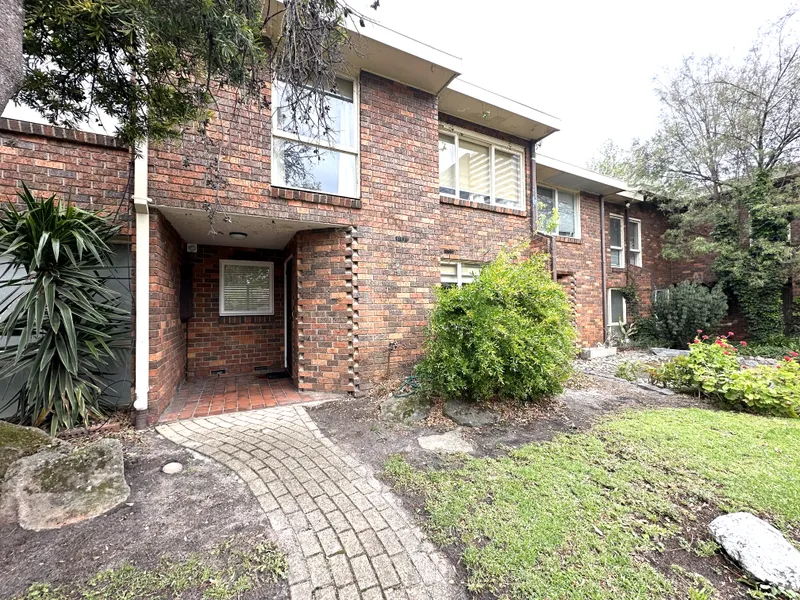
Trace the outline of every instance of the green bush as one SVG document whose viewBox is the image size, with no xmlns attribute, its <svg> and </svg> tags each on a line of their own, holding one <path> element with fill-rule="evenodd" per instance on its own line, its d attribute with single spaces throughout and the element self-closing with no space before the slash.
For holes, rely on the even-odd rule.
<svg viewBox="0 0 800 600">
<path fill-rule="evenodd" d="M 800 363 L 797 359 L 800 354 L 793 351 L 784 357 L 780 365 L 764 365 L 751 368 L 740 368 L 737 356 L 737 349 L 728 342 L 727 335 L 710 342 L 697 339 L 690 345 L 689 355 L 676 357 L 650 373 L 655 382 L 681 391 L 695 393 L 721 401 L 733 408 L 778 416 L 797 418 L 800 411 Z M 741 342 L 739 348 L 746 348 L 745 342 Z"/>
<path fill-rule="evenodd" d="M 102 417 L 106 408 L 104 369 L 125 360 L 123 350 L 130 347 L 130 314 L 122 308 L 121 296 L 108 287 L 105 267 L 111 264 L 112 249 L 108 243 L 120 231 L 98 215 L 52 197 L 36 200 L 26 186 L 20 197 L 26 208 L 20 212 L 10 201 L 0 215 L 0 252 L 13 278 L 2 283 L 11 292 L 0 306 L 0 327 L 5 343 L 0 353 L 0 379 L 9 379 L 20 374 L 25 380 L 19 392 L 6 400 L 6 407 L 17 404 L 16 420 L 24 425 L 49 425 L 51 432 L 88 423 L 89 417 Z"/>
<path fill-rule="evenodd" d="M 560 286 L 552 280 L 542 255 L 535 255 L 527 260 L 515 261 L 513 256 L 503 252 L 495 261 L 484 268 L 474 282 L 466 286 L 439 289 L 427 333 L 426 354 L 416 370 L 424 392 L 445 398 L 462 398 L 485 401 L 496 397 L 525 400 L 559 393 L 570 374 L 572 361 L 575 356 L 575 332 L 571 321 L 572 311 L 567 298 Z"/>
<path fill-rule="evenodd" d="M 782 336 L 767 339 L 762 341 L 752 342 L 745 346 L 741 347 L 739 351 L 741 355 L 779 359 L 794 352 L 800 352 L 800 338 L 796 337 L 786 337 Z"/>
<path fill-rule="evenodd" d="M 666 345 L 673 348 L 685 348 L 695 337 L 698 330 L 715 332 L 728 309 L 727 299 L 723 291 L 718 286 L 712 289 L 696 283 L 686 281 L 670 287 L 668 294 L 662 294 L 653 302 L 651 328 L 657 339 L 663 340 Z"/>
</svg>

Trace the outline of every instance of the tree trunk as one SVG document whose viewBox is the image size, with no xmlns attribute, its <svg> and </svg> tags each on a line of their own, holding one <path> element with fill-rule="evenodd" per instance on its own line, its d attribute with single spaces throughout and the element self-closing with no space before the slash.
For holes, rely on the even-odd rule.
<svg viewBox="0 0 800 600">
<path fill-rule="evenodd" d="M 0 114 L 11 99 L 22 86 L 24 74 L 24 60 L 22 43 L 24 23 L 24 11 L 23 0 L 0 0 Z"/>
</svg>

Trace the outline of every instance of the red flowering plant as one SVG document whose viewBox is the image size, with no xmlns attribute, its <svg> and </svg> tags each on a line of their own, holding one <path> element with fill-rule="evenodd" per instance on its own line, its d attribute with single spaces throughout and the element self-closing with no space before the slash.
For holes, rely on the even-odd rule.
<svg viewBox="0 0 800 600">
<path fill-rule="evenodd" d="M 740 369 L 736 347 L 730 341 L 733 333 L 710 340 L 701 335 L 703 331 L 698 331 L 698 336 L 689 346 L 689 355 L 673 358 L 651 374 L 655 382 L 686 392 L 694 393 L 716 399 L 734 408 L 780 416 L 797 418 L 800 412 L 800 354 L 794 350 L 787 354 L 780 365 L 761 365 L 747 369 Z M 739 347 L 746 347 L 746 342 L 739 342 Z"/>
</svg>

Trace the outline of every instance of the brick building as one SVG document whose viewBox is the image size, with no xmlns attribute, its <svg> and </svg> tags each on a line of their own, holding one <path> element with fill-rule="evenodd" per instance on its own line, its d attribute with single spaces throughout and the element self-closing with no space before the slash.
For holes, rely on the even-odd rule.
<svg viewBox="0 0 800 600">
<path fill-rule="evenodd" d="M 272 86 L 273 109 L 242 104 L 232 92 L 220 99 L 220 111 L 205 136 L 189 132 L 180 141 L 141 148 L 138 156 L 109 136 L 52 127 L 12 118 L 0 118 L 0 199 L 11 200 L 23 181 L 36 193 L 68 194 L 83 205 L 111 213 L 125 225 L 121 247 L 130 264 L 135 332 L 133 389 L 136 408 L 155 421 L 183 382 L 205 378 L 287 371 L 299 390 L 363 393 L 382 380 L 407 374 L 421 356 L 424 329 L 439 283 L 463 283 L 505 246 L 523 243 L 550 254 L 555 276 L 566 287 L 574 304 L 581 345 L 601 344 L 628 308 L 619 289 L 634 284 L 645 308 L 656 291 L 685 278 L 706 278 L 704 268 L 669 263 L 660 257 L 664 218 L 621 182 L 535 153 L 537 142 L 558 130 L 558 119 L 458 79 L 461 60 L 372 24 L 359 56 L 354 56 L 330 100 L 338 129 L 334 139 L 310 139 L 286 130 L 280 110 L 281 87 Z M 538 222 L 557 204 L 559 217 L 554 236 L 538 232 Z M 533 203 L 537 193 L 545 208 Z"/>
</svg>

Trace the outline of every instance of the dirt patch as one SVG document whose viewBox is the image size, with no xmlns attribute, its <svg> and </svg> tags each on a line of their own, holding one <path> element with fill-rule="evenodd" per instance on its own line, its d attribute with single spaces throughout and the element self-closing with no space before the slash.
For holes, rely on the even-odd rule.
<svg viewBox="0 0 800 600">
<path fill-rule="evenodd" d="M 126 504 L 98 518 L 58 530 L 39 532 L 25 531 L 15 525 L 0 526 L 0 561 L 4 566 L 0 586 L 0 599 L 13 598 L 35 583 L 43 582 L 67 586 L 81 584 L 100 571 L 119 567 L 126 563 L 142 568 L 152 568 L 163 558 L 181 560 L 193 553 L 209 555 L 214 547 L 237 535 L 249 540 L 265 539 L 271 535 L 268 519 L 243 481 L 222 465 L 178 447 L 152 431 L 125 442 L 125 477 L 132 491 Z M 266 583 L 249 592 L 247 598 L 288 598 L 288 587 L 285 581 L 278 584 Z M 179 461 L 186 467 L 179 475 L 165 475 L 159 469 L 169 461 Z"/>
<path fill-rule="evenodd" d="M 523 404 L 507 402 L 494 403 L 490 407 L 501 415 L 500 421 L 495 425 L 476 428 L 464 428 L 464 437 L 476 447 L 475 455 L 496 457 L 527 443 L 551 440 L 558 433 L 567 433 L 589 429 L 601 416 L 625 409 L 635 408 L 711 406 L 703 400 L 682 395 L 668 396 L 642 389 L 625 381 L 581 374 L 577 374 L 570 380 L 567 390 L 558 397 L 536 403 Z M 384 391 L 367 397 L 334 401 L 309 409 L 309 413 L 324 433 L 379 472 L 390 455 L 402 452 L 408 461 L 418 467 L 437 467 L 440 463 L 440 457 L 419 447 L 417 440 L 419 436 L 446 432 L 456 427 L 454 422 L 442 415 L 441 402 L 436 403 L 427 421 L 409 426 L 380 419 L 379 404 L 390 393 Z"/>
</svg>

